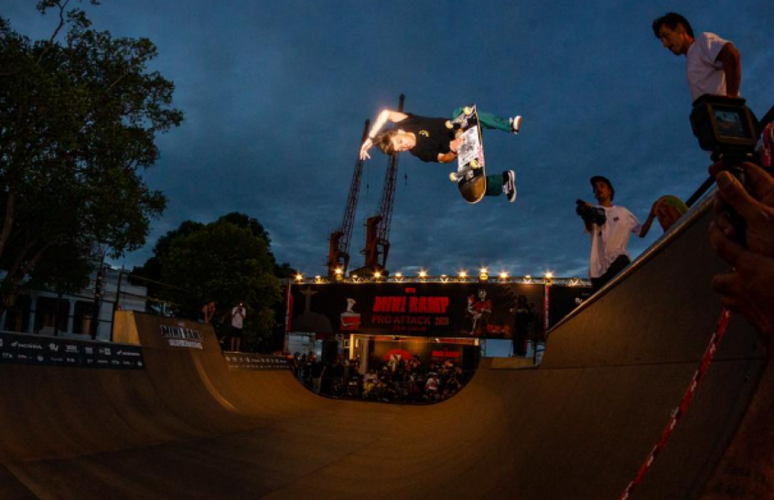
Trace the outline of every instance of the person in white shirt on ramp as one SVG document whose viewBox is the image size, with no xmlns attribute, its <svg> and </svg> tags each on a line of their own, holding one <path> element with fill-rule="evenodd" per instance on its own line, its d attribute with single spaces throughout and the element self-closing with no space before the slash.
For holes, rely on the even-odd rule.
<svg viewBox="0 0 774 500">
<path fill-rule="evenodd" d="M 601 288 L 631 262 L 627 250 L 629 239 L 632 233 L 640 235 L 642 226 L 638 220 L 630 211 L 623 207 L 613 205 L 614 189 L 610 181 L 602 176 L 594 176 L 590 180 L 598 206 L 578 200 L 578 214 L 584 219 L 585 231 L 591 235 L 591 252 L 589 268 L 589 275 L 594 293 Z"/>
<path fill-rule="evenodd" d="M 230 346 L 231 352 L 236 352 L 240 351 L 244 320 L 246 316 L 246 311 L 242 301 L 238 305 L 232 308 L 231 315 Z"/>
<path fill-rule="evenodd" d="M 694 101 L 704 94 L 708 94 L 732 97 L 739 97 L 742 73 L 740 53 L 733 43 L 724 39 L 713 33 L 705 32 L 696 37 L 690 24 L 681 14 L 669 13 L 654 20 L 652 26 L 656 38 L 660 39 L 663 46 L 678 56 L 685 55 L 687 76 L 691 94 Z"/>
</svg>

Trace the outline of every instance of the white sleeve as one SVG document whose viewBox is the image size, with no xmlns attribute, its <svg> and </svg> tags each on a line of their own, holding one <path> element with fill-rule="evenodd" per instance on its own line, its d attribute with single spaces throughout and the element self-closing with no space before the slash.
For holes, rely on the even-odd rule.
<svg viewBox="0 0 774 500">
<path fill-rule="evenodd" d="M 639 235 L 642 228 L 642 224 L 639 221 L 636 216 L 635 216 L 630 212 L 628 212 L 628 213 L 630 220 L 630 224 L 632 233 Z"/>
<path fill-rule="evenodd" d="M 719 63 L 716 64 L 716 60 L 721 50 L 729 42 L 726 40 L 721 38 L 713 33 L 702 33 L 696 41 L 699 45 L 703 59 L 709 64 L 713 65 L 719 68 L 723 65 Z"/>
</svg>

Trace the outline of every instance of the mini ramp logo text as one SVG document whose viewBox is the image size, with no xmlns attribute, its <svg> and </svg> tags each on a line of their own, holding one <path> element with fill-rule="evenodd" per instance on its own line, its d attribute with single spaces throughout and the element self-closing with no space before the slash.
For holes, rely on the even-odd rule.
<svg viewBox="0 0 774 500">
<path fill-rule="evenodd" d="M 203 349 L 203 336 L 201 332 L 190 328 L 161 325 L 160 328 L 162 337 L 167 339 L 169 345 L 173 347 L 178 347 Z"/>
</svg>

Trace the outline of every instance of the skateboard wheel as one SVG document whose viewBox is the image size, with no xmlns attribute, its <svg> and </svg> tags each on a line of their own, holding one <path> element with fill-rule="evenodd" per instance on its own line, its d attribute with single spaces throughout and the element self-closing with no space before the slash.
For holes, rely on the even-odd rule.
<svg viewBox="0 0 774 500">
<path fill-rule="evenodd" d="M 463 108 L 463 111 L 465 115 L 469 115 L 472 114 L 473 110 L 471 107 L 467 106 Z"/>
<path fill-rule="evenodd" d="M 456 172 L 450 172 L 449 175 L 449 179 L 453 182 L 458 182 L 459 178 Z"/>
<path fill-rule="evenodd" d="M 453 129 L 454 126 L 451 120 L 447 120 L 445 124 L 446 128 L 449 129 Z"/>
<path fill-rule="evenodd" d="M 478 160 L 471 160 L 470 162 L 470 166 L 472 169 L 476 169 L 480 168 L 480 166 L 477 161 Z"/>
</svg>

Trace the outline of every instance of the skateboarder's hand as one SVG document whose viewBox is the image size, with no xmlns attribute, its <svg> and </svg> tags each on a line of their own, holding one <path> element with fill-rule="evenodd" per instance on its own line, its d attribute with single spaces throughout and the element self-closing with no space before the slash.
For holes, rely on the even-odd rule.
<svg viewBox="0 0 774 500">
<path fill-rule="evenodd" d="M 751 251 L 766 257 L 774 258 L 774 180 L 764 171 L 752 163 L 744 163 L 740 165 L 746 180 L 746 187 L 729 172 L 723 169 L 716 164 L 710 167 L 710 172 L 715 174 L 718 187 L 718 191 L 714 209 L 717 215 L 715 225 L 727 238 L 735 238 L 737 230 L 728 218 L 727 211 L 730 206 L 740 217 L 746 221 L 746 236 L 747 248 Z"/>
<path fill-rule="evenodd" d="M 366 139 L 361 147 L 360 152 L 360 159 L 363 160 L 370 159 L 370 154 L 369 156 L 368 151 L 373 145 L 373 141 L 369 138 L 367 139 Z"/>
</svg>

